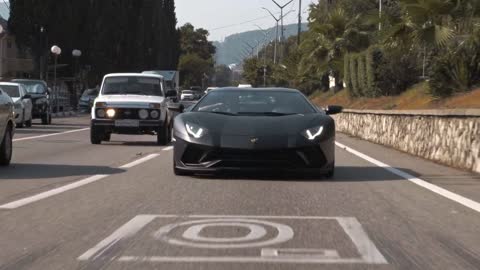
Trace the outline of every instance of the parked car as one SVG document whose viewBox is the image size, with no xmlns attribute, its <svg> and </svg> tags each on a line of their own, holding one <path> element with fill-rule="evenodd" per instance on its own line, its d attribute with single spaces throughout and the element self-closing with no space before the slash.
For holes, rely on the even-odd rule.
<svg viewBox="0 0 480 270">
<path fill-rule="evenodd" d="M 195 100 L 195 92 L 191 90 L 183 90 L 181 93 L 181 97 L 179 98 L 183 101 L 184 101 L 191 100 L 189 101 Z"/>
<path fill-rule="evenodd" d="M 80 99 L 79 104 L 79 110 L 82 112 L 89 112 L 91 109 L 94 101 L 98 95 L 99 94 L 99 90 L 98 88 L 94 88 L 92 89 L 88 89 L 84 91 Z"/>
<path fill-rule="evenodd" d="M 165 91 L 163 87 L 163 76 L 152 74 L 125 73 L 127 74 L 111 74 L 105 76 L 98 96 L 93 107 L 91 115 L 91 144 L 99 144 L 103 141 L 110 141 L 111 134 L 119 134 L 142 135 L 147 134 L 156 135 L 158 145 L 165 145 L 170 142 L 171 138 L 172 113 L 168 110 L 171 103 L 170 97 L 176 97 L 177 94 L 175 90 Z M 178 104 L 172 107 L 179 106 Z"/>
<path fill-rule="evenodd" d="M 15 120 L 17 128 L 21 128 L 25 126 L 30 127 L 32 126 L 32 112 L 33 106 L 30 94 L 28 94 L 24 86 L 21 84 L 16 83 L 0 82 L 0 88 L 10 96 L 14 102 Z"/>
<path fill-rule="evenodd" d="M 15 128 L 14 109 L 13 100 L 4 91 L 0 89 L 0 166 L 7 166 L 11 163 L 12 151 L 13 136 L 15 132 Z"/>
<path fill-rule="evenodd" d="M 32 113 L 33 119 L 41 119 L 43 125 L 47 125 L 51 124 L 51 105 L 50 92 L 46 82 L 41 80 L 21 79 L 15 79 L 11 81 L 22 84 L 23 84 L 31 98 L 33 104 L 33 108 Z"/>
</svg>

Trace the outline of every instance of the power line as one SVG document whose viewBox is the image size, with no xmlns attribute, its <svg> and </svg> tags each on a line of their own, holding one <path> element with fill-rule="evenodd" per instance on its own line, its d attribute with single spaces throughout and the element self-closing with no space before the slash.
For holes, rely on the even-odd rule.
<svg viewBox="0 0 480 270">
<path fill-rule="evenodd" d="M 219 30 L 227 28 L 229 28 L 246 24 L 257 21 L 271 17 L 269 16 L 262 16 L 264 17 L 259 17 L 255 19 L 250 20 L 238 23 L 239 24 L 235 24 L 219 27 L 208 30 L 211 31 L 209 32 Z M 277 12 L 276 14 L 278 14 Z"/>
</svg>

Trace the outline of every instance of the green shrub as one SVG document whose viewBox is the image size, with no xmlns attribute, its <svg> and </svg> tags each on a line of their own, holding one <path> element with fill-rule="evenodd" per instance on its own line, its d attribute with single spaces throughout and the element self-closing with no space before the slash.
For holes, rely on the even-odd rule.
<svg viewBox="0 0 480 270">
<path fill-rule="evenodd" d="M 389 51 L 384 51 L 376 69 L 376 79 L 377 85 L 380 90 L 380 95 L 390 96 L 393 95 L 397 95 L 403 92 L 413 85 L 418 82 L 421 73 L 417 64 L 417 56 L 401 50 L 387 50 Z"/>
<path fill-rule="evenodd" d="M 343 79 L 345 83 L 347 89 L 352 89 L 352 84 L 351 77 L 350 66 L 351 56 L 348 54 L 346 54 L 344 58 L 344 77 Z"/>
<path fill-rule="evenodd" d="M 429 83 L 431 94 L 440 97 L 450 96 L 455 92 L 468 91 L 476 84 L 480 83 L 480 42 L 470 41 L 471 42 L 466 42 L 454 50 L 450 50 L 434 58 L 430 76 L 431 78 Z"/>
<path fill-rule="evenodd" d="M 381 95 L 381 92 L 377 84 L 377 80 L 379 77 L 378 67 L 382 57 L 382 53 L 380 49 L 372 47 L 367 50 L 365 55 L 366 65 L 366 80 L 367 96 L 372 97 L 377 97 Z"/>
<path fill-rule="evenodd" d="M 358 90 L 358 94 L 361 96 L 368 96 L 367 85 L 366 71 L 365 62 L 365 54 L 364 52 L 357 55 L 357 76 Z"/>
<path fill-rule="evenodd" d="M 358 83 L 357 76 L 358 72 L 357 65 L 357 61 L 358 55 L 354 54 L 350 56 L 350 68 L 351 88 L 349 89 L 350 91 L 351 96 L 356 97 L 360 96 L 360 93 L 358 89 Z"/>
</svg>

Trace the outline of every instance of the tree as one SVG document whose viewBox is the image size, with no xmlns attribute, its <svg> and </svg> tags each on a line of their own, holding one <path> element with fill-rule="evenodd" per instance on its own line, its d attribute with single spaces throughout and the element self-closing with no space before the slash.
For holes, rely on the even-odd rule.
<svg viewBox="0 0 480 270">
<path fill-rule="evenodd" d="M 72 63 L 72 57 L 70 52 L 74 49 L 80 49 L 83 53 L 81 60 L 83 64 L 91 66 L 96 82 L 107 72 L 141 71 L 149 69 L 177 69 L 180 46 L 179 34 L 176 28 L 176 20 L 174 0 L 104 0 L 100 1 L 52 0 L 11 0 L 11 15 L 9 21 L 9 29 L 15 34 L 19 47 L 31 49 L 38 66 L 41 55 L 48 55 L 49 47 L 55 44 L 60 46 L 64 52 L 60 57 L 59 62 L 67 64 Z M 71 76 L 71 69 L 59 70 L 63 76 Z M 43 36 L 40 30 L 43 26 L 45 30 Z"/>
<path fill-rule="evenodd" d="M 206 78 L 212 77 L 214 70 L 214 55 L 216 50 L 212 42 L 208 42 L 208 36 L 209 34 L 207 30 L 201 28 L 195 29 L 193 25 L 187 23 L 179 29 L 181 54 L 179 68 L 181 75 L 181 85 L 184 87 L 197 86 L 204 85 Z"/>
</svg>

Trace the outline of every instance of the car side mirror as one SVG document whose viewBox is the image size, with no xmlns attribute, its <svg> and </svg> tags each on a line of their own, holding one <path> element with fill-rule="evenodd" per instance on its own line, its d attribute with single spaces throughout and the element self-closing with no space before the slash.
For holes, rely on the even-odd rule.
<svg viewBox="0 0 480 270">
<path fill-rule="evenodd" d="M 23 96 L 22 99 L 31 99 L 32 98 L 30 94 L 27 94 Z"/>
<path fill-rule="evenodd" d="M 177 97 L 177 91 L 175 90 L 168 90 L 166 93 L 166 97 Z"/>
<path fill-rule="evenodd" d="M 174 112 L 183 113 L 185 109 L 185 108 L 183 104 L 179 103 L 169 103 L 167 107 L 169 108 L 167 109 Z"/>
<path fill-rule="evenodd" d="M 333 115 L 337 114 L 342 113 L 343 109 L 343 107 L 341 106 L 331 105 L 333 106 L 327 106 L 326 110 L 325 110 L 327 115 Z"/>
</svg>

